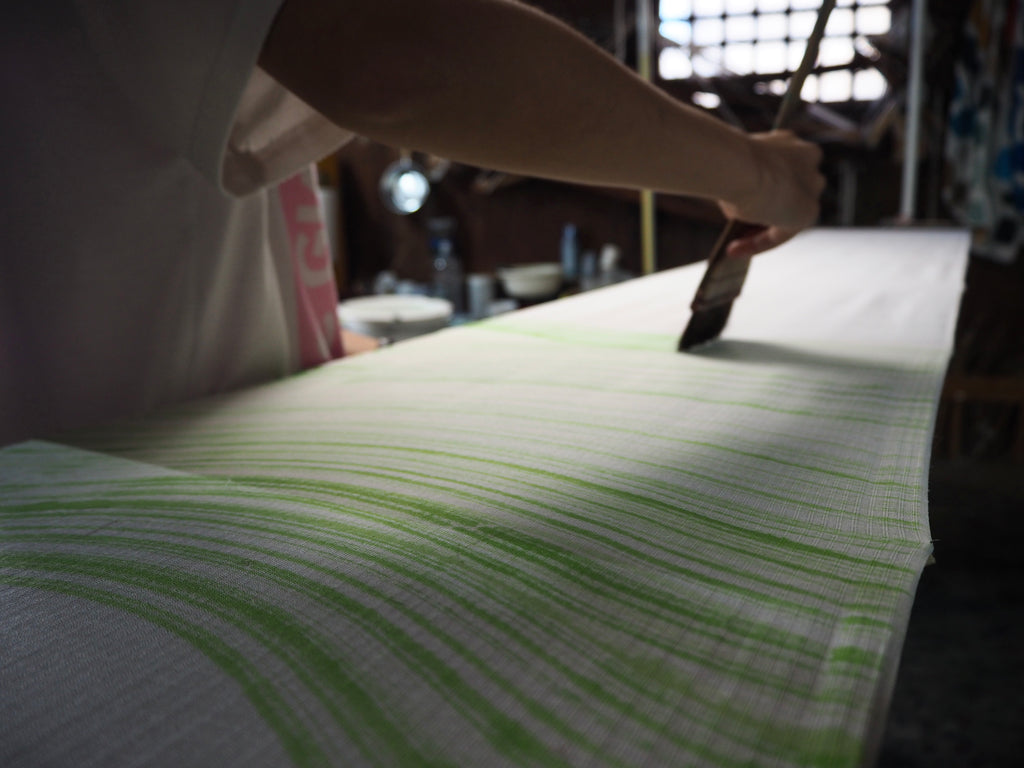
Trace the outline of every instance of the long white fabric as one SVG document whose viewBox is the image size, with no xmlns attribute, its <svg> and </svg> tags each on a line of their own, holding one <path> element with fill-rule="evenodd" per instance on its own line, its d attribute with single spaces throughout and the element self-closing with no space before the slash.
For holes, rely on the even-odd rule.
<svg viewBox="0 0 1024 768">
<path fill-rule="evenodd" d="M 967 236 L 951 231 L 818 230 L 756 260 L 723 338 L 688 355 L 674 351 L 703 265 L 691 266 L 411 341 L 271 384 L 53 442 L 27 442 L 0 451 L 0 764 L 5 765 L 354 765 L 845 766 L 871 762 L 885 714 L 916 583 L 930 553 L 926 473 L 937 397 L 951 346 L 966 257 Z"/>
</svg>

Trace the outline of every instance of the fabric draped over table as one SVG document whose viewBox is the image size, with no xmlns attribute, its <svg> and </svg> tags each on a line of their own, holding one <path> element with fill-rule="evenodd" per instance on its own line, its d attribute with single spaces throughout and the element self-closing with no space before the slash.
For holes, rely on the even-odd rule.
<svg viewBox="0 0 1024 768">
<path fill-rule="evenodd" d="M 164 411 L 149 419 L 0 450 L 0 763 L 6 766 L 53 765 L 708 765 L 848 766 L 871 761 L 881 732 L 916 584 L 930 553 L 926 475 L 937 397 L 950 352 L 968 237 L 951 231 L 820 231 L 757 259 L 723 339 L 687 355 L 674 351 L 702 265 L 670 271 L 340 361 L 280 382 Z"/>
</svg>

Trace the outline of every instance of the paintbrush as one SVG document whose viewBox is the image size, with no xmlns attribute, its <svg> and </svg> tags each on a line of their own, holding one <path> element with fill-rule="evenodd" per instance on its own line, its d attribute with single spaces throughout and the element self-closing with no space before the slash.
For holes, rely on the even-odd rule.
<svg viewBox="0 0 1024 768">
<path fill-rule="evenodd" d="M 726 258 L 726 246 L 733 240 L 760 229 L 760 227 L 739 222 L 729 217 L 709 256 L 707 268 L 691 305 L 692 315 L 679 341 L 678 350 L 684 351 L 717 338 L 725 327 L 735 300 L 741 292 L 750 265 L 750 258 Z M 796 107 L 805 78 L 817 60 L 818 51 L 825 27 L 836 0 L 823 0 L 813 29 L 810 35 L 800 64 L 790 80 L 773 125 L 773 130 L 779 130 L 785 126 Z"/>
</svg>

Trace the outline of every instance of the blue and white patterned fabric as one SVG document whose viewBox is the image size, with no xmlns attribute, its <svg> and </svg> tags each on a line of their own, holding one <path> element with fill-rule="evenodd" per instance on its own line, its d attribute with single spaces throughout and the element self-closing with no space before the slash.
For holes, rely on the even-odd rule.
<svg viewBox="0 0 1024 768">
<path fill-rule="evenodd" d="M 1024 242 L 1024 12 L 1020 0 L 975 0 L 964 33 L 963 51 L 955 67 L 954 93 L 951 102 L 946 148 L 947 174 L 945 197 L 959 221 L 973 230 L 975 253 L 1003 262 L 1015 261 Z"/>
</svg>

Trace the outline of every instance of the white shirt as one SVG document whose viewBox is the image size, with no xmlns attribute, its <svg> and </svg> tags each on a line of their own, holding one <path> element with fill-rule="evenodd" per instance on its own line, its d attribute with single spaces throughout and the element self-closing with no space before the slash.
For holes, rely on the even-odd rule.
<svg viewBox="0 0 1024 768">
<path fill-rule="evenodd" d="M 121 417 L 137 416 L 157 406 L 280 376 L 316 361 L 302 323 L 315 313 L 303 293 L 334 289 L 322 233 L 309 209 L 314 181 L 308 171 L 293 175 L 351 138 L 255 67 L 261 47 L 281 0 L 35 0 L 8 8 L 0 33 L 0 99 L 5 115 L 0 124 L 0 444 Z M 328 338 L 318 341 L 322 360 L 340 353 L 330 336 L 334 316 L 319 312 Z"/>
</svg>

